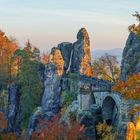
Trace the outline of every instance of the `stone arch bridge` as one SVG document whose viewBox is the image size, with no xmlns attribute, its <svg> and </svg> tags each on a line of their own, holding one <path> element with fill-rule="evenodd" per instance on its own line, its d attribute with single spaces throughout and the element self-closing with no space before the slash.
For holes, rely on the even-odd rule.
<svg viewBox="0 0 140 140">
<path fill-rule="evenodd" d="M 121 97 L 119 93 L 116 93 L 112 91 L 112 87 L 113 85 L 112 83 L 107 81 L 101 80 L 94 78 L 83 76 L 82 75 L 80 82 L 80 94 L 78 95 L 79 111 L 80 113 L 81 111 L 83 112 L 95 110 L 100 108 L 101 110 L 101 116 L 102 120 L 107 122 L 107 123 L 116 127 L 119 133 L 124 133 L 124 127 L 126 128 L 127 123 L 130 121 L 129 115 L 128 114 L 131 109 L 133 104 L 132 101 L 128 101 Z"/>
</svg>

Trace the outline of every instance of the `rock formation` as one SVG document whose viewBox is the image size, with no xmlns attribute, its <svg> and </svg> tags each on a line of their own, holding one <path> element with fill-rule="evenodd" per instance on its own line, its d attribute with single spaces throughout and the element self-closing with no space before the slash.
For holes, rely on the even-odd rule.
<svg viewBox="0 0 140 140">
<path fill-rule="evenodd" d="M 90 48 L 90 42 L 88 33 L 85 28 L 84 28 L 80 29 L 80 30 L 77 35 L 77 40 L 74 44 L 73 42 L 73 54 L 72 58 L 71 71 L 74 72 L 81 72 L 79 73 L 87 75 L 89 76 L 92 70 L 91 69 L 91 63 Z"/>
<path fill-rule="evenodd" d="M 84 53 L 84 57 L 82 59 L 80 66 L 81 67 L 80 70 L 81 73 L 84 74 L 88 76 L 92 76 L 93 75 L 91 67 L 91 61 L 90 46 L 90 40 L 88 35 L 88 31 L 87 33 L 86 29 L 82 28 L 79 32 L 77 36 L 77 38 L 81 38 L 81 40 L 83 43 Z"/>
<path fill-rule="evenodd" d="M 35 131 L 39 121 L 42 120 L 49 120 L 60 111 L 60 107 L 61 103 L 60 101 L 61 91 L 61 77 L 58 72 L 59 67 L 56 67 L 58 66 L 51 63 L 50 63 L 46 66 L 45 75 L 45 79 L 46 79 L 44 83 L 45 88 L 44 93 L 42 98 L 41 107 L 38 107 L 37 111 L 31 116 L 28 127 L 27 133 L 29 137 L 31 136 L 33 131 Z M 59 52 L 58 54 L 60 54 Z"/>
<path fill-rule="evenodd" d="M 21 130 L 19 126 L 20 126 L 20 94 L 18 88 L 18 86 L 14 83 L 13 83 L 9 86 L 8 93 L 8 104 L 9 102 L 8 109 L 8 117 L 7 115 L 8 119 L 8 131 L 11 132 L 17 132 L 19 135 L 21 132 Z"/>
<path fill-rule="evenodd" d="M 79 72 L 88 76 L 92 76 L 91 62 L 90 47 L 90 42 L 88 33 L 85 28 L 81 28 L 77 35 L 77 41 L 72 44 L 73 43 L 64 42 L 58 45 L 58 47 L 60 50 L 62 54 L 64 61 L 64 70 L 66 73 L 71 72 Z"/>
<path fill-rule="evenodd" d="M 140 72 L 140 36 L 135 34 L 136 33 L 130 33 L 130 34 L 127 40 L 126 45 L 123 52 L 122 62 L 121 67 L 121 80 L 125 81 L 128 75 L 132 75 L 131 74 Z"/>
<path fill-rule="evenodd" d="M 64 62 L 61 52 L 58 48 L 54 47 L 55 48 L 52 48 L 49 58 L 50 63 L 54 64 L 57 68 L 57 72 L 60 77 L 63 73 L 64 63 Z"/>
<path fill-rule="evenodd" d="M 83 74 L 90 76 L 91 72 L 91 67 L 90 60 L 91 62 L 90 51 L 90 43 L 88 34 L 85 28 L 83 28 L 78 32 L 77 36 L 77 40 L 74 44 L 70 43 L 64 42 L 60 44 L 56 47 L 52 48 L 49 58 L 49 65 L 48 63 L 45 69 L 45 79 L 44 86 L 45 88 L 44 93 L 42 98 L 41 107 L 39 107 L 37 111 L 31 116 L 29 124 L 27 134 L 28 132 L 28 136 L 31 136 L 32 132 L 35 131 L 35 130 L 40 119 L 47 119 L 49 120 L 51 118 L 60 111 L 61 103 L 61 94 L 63 86 L 64 80 L 68 81 L 65 78 L 65 73 L 74 72 L 80 73 Z"/>
<path fill-rule="evenodd" d="M 72 57 L 72 53 L 73 47 L 72 43 L 67 42 L 63 42 L 63 43 L 58 44 L 58 48 L 59 48 L 61 52 L 65 63 L 64 65 L 64 69 L 65 73 L 71 66 L 70 63 Z"/>
<path fill-rule="evenodd" d="M 50 64 L 47 65 L 46 72 L 46 79 L 44 85 L 45 83 L 45 90 L 42 98 L 42 102 L 41 106 L 43 111 L 45 112 L 50 111 L 55 114 L 59 112 L 60 106 L 60 101 L 61 85 L 61 78 L 57 73 L 57 69 L 54 65 L 50 63 Z"/>
</svg>

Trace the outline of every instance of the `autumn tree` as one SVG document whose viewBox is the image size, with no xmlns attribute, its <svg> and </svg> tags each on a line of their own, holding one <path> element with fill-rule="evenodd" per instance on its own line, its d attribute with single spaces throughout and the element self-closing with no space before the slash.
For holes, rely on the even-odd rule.
<svg viewBox="0 0 140 140">
<path fill-rule="evenodd" d="M 126 81 L 120 81 L 122 80 L 117 81 L 117 82 L 113 88 L 114 91 L 118 92 L 124 97 L 127 99 L 134 100 L 139 102 L 140 100 L 140 73 L 136 73 L 138 74 L 134 74 L 127 77 Z M 139 126 L 140 122 L 140 118 L 139 117 L 136 124 L 136 128 L 137 128 L 135 131 L 135 127 L 133 122 L 129 122 L 128 124 L 126 136 L 126 139 L 134 139 L 132 138 L 136 135 L 137 138 L 139 138 L 140 132 Z M 132 110 L 130 110 L 129 115 L 131 116 L 135 116 L 138 112 L 139 114 L 140 108 L 140 107 L 137 103 L 136 107 L 134 103 L 133 107 L 134 106 Z"/>
<path fill-rule="evenodd" d="M 81 138 L 83 139 L 80 140 L 86 140 L 86 138 L 80 136 L 82 136 L 82 130 L 80 133 L 80 127 L 81 127 L 79 123 L 77 122 L 75 122 L 75 123 L 71 125 L 71 127 L 67 125 L 64 123 L 59 115 L 55 115 L 51 120 L 43 119 L 45 120 L 39 120 L 39 122 L 35 131 L 32 135 L 32 140 L 77 140 Z"/>
<path fill-rule="evenodd" d="M 125 80 L 127 81 L 124 81 L 118 80 L 114 87 L 113 86 L 113 90 L 116 92 L 119 92 L 121 95 L 127 99 L 132 100 L 138 101 L 139 103 L 140 99 L 140 73 L 135 74 L 131 75 Z M 131 116 L 135 116 L 138 111 L 139 113 L 140 109 L 140 106 L 139 105 L 135 106 L 135 104 L 132 110 L 130 110 L 129 115 Z"/>
<path fill-rule="evenodd" d="M 68 136 L 68 140 L 76 140 L 80 139 L 80 130 L 79 132 L 80 128 L 80 124 L 77 122 L 75 122 L 69 130 L 68 134 L 67 138 Z"/>
<path fill-rule="evenodd" d="M 97 132 L 97 134 L 100 140 L 115 140 L 115 132 L 114 134 L 112 126 L 107 125 L 107 123 L 105 122 L 101 123 L 100 123 L 96 126 Z"/>
<path fill-rule="evenodd" d="M 118 78 L 120 73 L 120 69 L 118 61 L 116 57 L 117 56 L 108 55 L 110 54 L 104 54 L 106 55 L 102 56 L 96 60 L 94 62 L 92 67 L 94 75 L 99 78 L 106 80 L 111 80 L 109 81 L 115 82 Z"/>
<path fill-rule="evenodd" d="M 140 92 L 139 94 L 140 90 L 140 73 L 136 74 L 134 74 L 129 76 L 126 80 L 127 81 L 122 82 L 124 81 L 118 80 L 117 82 L 113 88 L 114 91 L 119 92 L 120 92 L 122 96 L 123 96 L 127 99 L 140 101 Z"/>
<path fill-rule="evenodd" d="M 2 134 L 1 137 L 3 139 L 0 139 L 1 140 L 21 140 L 19 139 L 18 139 L 15 133 L 10 133 L 6 134 Z"/>
<path fill-rule="evenodd" d="M 2 129 L 6 129 L 7 127 L 7 120 L 3 112 L 0 112 L 0 132 L 4 130 Z"/>
<path fill-rule="evenodd" d="M 68 128 L 64 123 L 60 121 L 60 117 L 61 116 L 57 115 L 55 116 L 50 120 L 40 120 L 37 127 L 35 132 L 33 133 L 32 138 L 34 140 L 61 140 L 66 139 L 68 131 Z"/>
<path fill-rule="evenodd" d="M 49 63 L 49 53 L 48 52 L 46 53 L 43 52 L 42 57 L 42 63 L 46 65 L 47 64 Z"/>
<path fill-rule="evenodd" d="M 6 88 L 7 84 L 9 84 L 10 83 L 12 79 L 12 75 L 13 75 L 15 70 L 15 66 L 12 60 L 12 58 L 14 54 L 14 53 L 18 48 L 18 46 L 16 40 L 12 38 L 8 38 L 5 34 L 4 32 L 0 31 L 0 82 L 1 88 L 0 86 L 1 90 L 2 88 Z"/>
</svg>

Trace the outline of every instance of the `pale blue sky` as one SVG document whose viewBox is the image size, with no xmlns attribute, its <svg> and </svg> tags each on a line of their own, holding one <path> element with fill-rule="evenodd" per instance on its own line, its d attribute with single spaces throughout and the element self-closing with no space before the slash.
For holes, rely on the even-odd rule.
<svg viewBox="0 0 140 140">
<path fill-rule="evenodd" d="M 20 43 L 21 47 L 28 38 L 31 42 L 42 50 L 50 49 L 51 47 L 55 46 L 59 43 L 66 41 L 74 42 L 76 39 L 76 35 L 79 29 L 83 27 L 87 28 L 90 36 L 92 50 L 96 49 L 102 49 L 123 48 L 128 35 L 127 26 L 136 22 L 135 18 L 130 15 L 136 11 L 140 11 L 140 0 L 134 0 L 136 1 L 130 0 L 0 0 L 0 29 L 7 33 L 6 34 L 14 36 Z"/>
</svg>

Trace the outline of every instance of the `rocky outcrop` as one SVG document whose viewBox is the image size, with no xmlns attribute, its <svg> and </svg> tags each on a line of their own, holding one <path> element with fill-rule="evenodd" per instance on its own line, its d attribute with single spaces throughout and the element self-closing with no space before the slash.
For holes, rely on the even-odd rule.
<svg viewBox="0 0 140 140">
<path fill-rule="evenodd" d="M 58 75 L 58 71 L 57 66 L 51 63 L 46 66 L 45 75 L 45 80 L 46 78 L 44 85 L 45 88 L 44 93 L 42 98 L 41 107 L 38 107 L 37 111 L 31 116 L 28 127 L 27 134 L 30 138 L 33 132 L 35 131 L 40 120 L 49 120 L 60 111 L 61 99 L 60 101 L 61 91 L 61 76 Z"/>
<path fill-rule="evenodd" d="M 52 48 L 49 58 L 49 62 L 53 63 L 57 68 L 58 74 L 58 75 L 62 75 L 64 73 L 75 72 L 79 72 L 88 76 L 92 76 L 91 62 L 90 47 L 90 41 L 88 33 L 86 29 L 85 28 L 81 28 L 83 29 L 80 29 L 77 35 L 77 41 L 73 43 L 65 42 L 58 44 L 58 47 L 56 47 Z"/>
<path fill-rule="evenodd" d="M 61 77 L 57 74 L 57 70 L 55 66 L 53 64 L 49 64 L 48 66 L 47 64 L 46 73 L 45 88 L 45 90 L 42 98 L 42 102 L 41 106 L 43 111 L 45 112 L 50 111 L 54 113 L 54 114 L 58 113 L 60 106 L 60 101 L 61 85 Z"/>
<path fill-rule="evenodd" d="M 122 62 L 121 67 L 121 80 L 125 81 L 128 75 L 132 75 L 131 74 L 140 72 L 140 36 L 135 34 L 136 33 L 130 33 L 130 34 L 127 40 L 126 45 L 123 52 Z"/>
<path fill-rule="evenodd" d="M 74 51 L 72 61 L 73 59 L 72 63 L 73 61 L 72 66 L 72 70 L 78 72 L 76 71 L 80 71 L 82 75 L 83 74 L 90 76 L 89 72 L 90 74 L 92 70 L 91 69 L 91 63 L 90 48 L 90 41 L 88 33 L 86 29 L 84 28 L 83 28 L 78 32 L 77 36 L 77 40 L 73 45 Z"/>
<path fill-rule="evenodd" d="M 64 42 L 58 45 L 58 49 L 60 50 L 63 57 L 64 63 L 64 71 L 65 73 L 72 72 L 81 72 L 79 73 L 84 74 L 90 76 L 92 75 L 91 63 L 90 46 L 90 41 L 88 33 L 86 29 L 85 28 L 81 28 L 77 35 L 77 41 L 72 44 L 73 43 Z"/>
<path fill-rule="evenodd" d="M 63 73 L 64 65 L 64 62 L 61 51 L 60 52 L 59 48 L 53 47 L 55 48 L 52 48 L 49 58 L 49 62 L 53 64 L 57 67 L 57 73 L 60 77 Z"/>
<path fill-rule="evenodd" d="M 8 89 L 8 104 L 9 102 L 8 109 L 8 117 L 7 115 L 8 119 L 8 131 L 11 132 L 17 132 L 20 136 L 21 131 L 20 126 L 20 117 L 21 119 L 20 112 L 20 95 L 18 87 L 15 83 L 14 83 L 10 85 Z"/>
<path fill-rule="evenodd" d="M 88 74 L 91 70 L 90 63 L 91 58 L 90 57 L 90 43 L 88 34 L 85 28 L 83 28 L 78 32 L 77 36 L 77 40 L 74 44 L 70 43 L 64 42 L 60 44 L 56 47 L 52 48 L 49 58 L 49 64 L 47 64 L 45 71 L 45 79 L 44 86 L 45 88 L 44 93 L 42 98 L 41 107 L 31 116 L 29 125 L 28 130 L 28 136 L 31 136 L 32 132 L 35 131 L 35 130 L 40 119 L 49 119 L 51 118 L 60 111 L 61 103 L 61 90 L 68 89 L 68 83 L 71 91 L 71 88 L 73 88 L 69 83 L 68 79 L 65 79 L 65 73 L 75 72 L 84 74 Z M 78 92 L 79 94 L 79 90 L 78 89 L 75 93 Z"/>
<path fill-rule="evenodd" d="M 66 42 L 62 42 L 64 43 L 60 43 L 58 46 L 58 48 L 59 48 L 61 52 L 65 63 L 64 66 L 64 71 L 67 71 L 70 66 L 70 61 L 72 56 L 71 55 L 72 49 L 73 51 L 73 47 L 72 43 Z"/>
<path fill-rule="evenodd" d="M 88 33 L 86 30 L 87 29 L 82 28 L 79 32 L 77 36 L 77 39 L 78 37 L 81 41 L 83 45 L 84 53 L 84 57 L 83 55 L 82 60 L 80 66 L 81 67 L 80 70 L 81 73 L 87 75 L 88 76 L 92 76 L 91 61 L 90 46 L 90 41 Z"/>
</svg>

